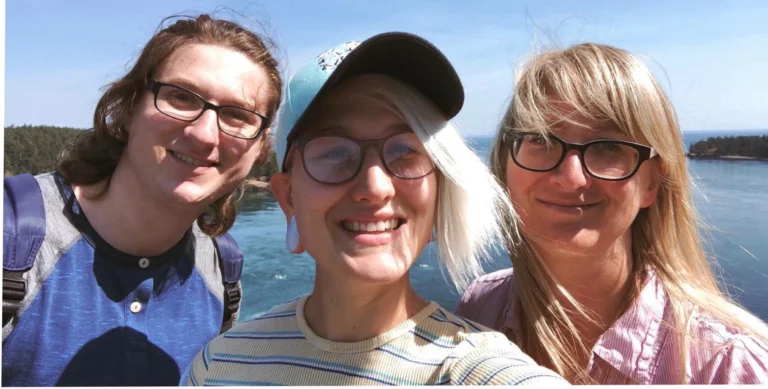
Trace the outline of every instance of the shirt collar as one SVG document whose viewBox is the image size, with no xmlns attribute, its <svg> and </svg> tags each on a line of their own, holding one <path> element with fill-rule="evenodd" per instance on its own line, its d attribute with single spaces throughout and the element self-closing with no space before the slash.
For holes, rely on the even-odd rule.
<svg viewBox="0 0 768 389">
<path fill-rule="evenodd" d="M 515 339 L 511 340 L 515 343 L 520 344 L 522 337 L 520 318 L 516 313 L 520 311 L 520 301 L 517 288 L 516 278 L 512 277 L 510 281 L 509 294 L 508 303 L 504 313 L 504 321 L 502 327 L 502 332 L 509 336 L 511 334 Z"/>
<path fill-rule="evenodd" d="M 122 266 L 137 269 L 145 268 L 149 269 L 162 268 L 169 264 L 178 263 L 181 258 L 187 257 L 194 258 L 195 240 L 193 230 L 194 226 L 187 230 L 180 241 L 164 253 L 154 256 L 146 257 L 147 265 L 141 266 L 142 257 L 128 254 L 116 249 L 103 239 L 92 226 L 79 204 L 71 185 L 62 175 L 56 173 L 55 178 L 60 193 L 65 203 L 65 212 L 70 220 L 86 240 L 100 256 L 108 259 Z"/>
<path fill-rule="evenodd" d="M 595 356 L 599 357 L 627 377 L 637 383 L 648 383 L 650 379 L 650 370 L 653 360 L 653 356 L 656 351 L 654 346 L 663 334 L 662 320 L 667 304 L 667 297 L 662 285 L 654 271 L 648 270 L 646 278 L 646 282 L 628 310 L 600 337 L 592 351 L 588 369 L 592 376 Z"/>
<path fill-rule="evenodd" d="M 667 305 L 667 297 L 662 285 L 654 271 L 650 269 L 646 273 L 646 280 L 639 294 L 628 310 L 599 338 L 592 351 L 587 370 L 593 375 L 595 357 L 599 357 L 625 376 L 638 383 L 650 383 L 650 371 L 653 356 L 656 351 L 654 345 L 663 335 L 662 319 Z M 520 311 L 520 302 L 516 280 L 512 278 L 509 299 L 504 315 L 502 330 L 505 334 L 514 336 L 513 342 L 518 343 L 522 335 L 519 317 L 516 313 Z"/>
</svg>

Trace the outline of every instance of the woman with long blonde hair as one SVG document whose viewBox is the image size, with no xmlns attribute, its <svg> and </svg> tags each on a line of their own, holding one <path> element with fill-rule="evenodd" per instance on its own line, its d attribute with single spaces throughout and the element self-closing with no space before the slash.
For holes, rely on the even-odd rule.
<svg viewBox="0 0 768 389">
<path fill-rule="evenodd" d="M 466 291 L 455 312 L 506 334 L 537 362 L 556 371 L 574 383 L 629 384 L 714 383 L 768 383 L 768 329 L 766 324 L 733 302 L 719 287 L 704 252 L 690 191 L 690 181 L 680 132 L 673 107 L 647 67 L 628 51 L 604 45 L 586 43 L 532 57 L 519 71 L 513 98 L 499 128 L 491 154 L 491 168 L 497 178 L 505 183 L 522 223 L 522 242 L 507 241 L 513 268 L 478 278 Z"/>
</svg>

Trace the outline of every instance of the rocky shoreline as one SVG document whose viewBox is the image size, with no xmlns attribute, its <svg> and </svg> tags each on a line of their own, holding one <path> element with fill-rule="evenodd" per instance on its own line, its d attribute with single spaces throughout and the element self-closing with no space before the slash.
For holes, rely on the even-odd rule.
<svg viewBox="0 0 768 389">
<path fill-rule="evenodd" d="M 695 143 L 691 143 L 688 149 L 687 157 L 692 159 L 709 160 L 742 161 L 768 161 L 768 134 L 764 135 L 759 135 L 714 137 L 710 137 L 705 140 L 701 140 Z"/>
<path fill-rule="evenodd" d="M 687 153 L 686 156 L 691 159 L 702 160 L 717 160 L 740 161 L 768 161 L 768 158 L 751 157 L 747 156 L 733 155 L 724 155 L 720 156 L 701 154 L 691 153 Z"/>
<path fill-rule="evenodd" d="M 271 193 L 270 184 L 267 177 L 265 176 L 263 177 L 246 179 L 244 183 L 244 188 L 248 191 L 262 192 L 266 192 Z"/>
</svg>

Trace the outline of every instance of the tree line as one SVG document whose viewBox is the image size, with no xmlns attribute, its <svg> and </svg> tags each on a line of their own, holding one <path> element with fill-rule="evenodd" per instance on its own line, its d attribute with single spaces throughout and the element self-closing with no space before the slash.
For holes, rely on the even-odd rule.
<svg viewBox="0 0 768 389">
<path fill-rule="evenodd" d="M 768 158 L 768 135 L 755 135 L 751 136 L 740 136 L 712 137 L 689 145 L 689 155 L 692 157 L 717 158 L 727 156 L 736 156 L 758 158 Z"/>
<path fill-rule="evenodd" d="M 59 156 L 69 143 L 86 130 L 68 127 L 23 125 L 19 126 L 12 125 L 4 128 L 4 137 L 5 145 L 4 176 L 15 175 L 25 173 L 29 173 L 34 175 L 54 170 Z M 277 171 L 277 164 L 275 155 L 273 152 L 268 161 L 262 166 L 254 166 L 249 173 L 249 177 L 257 178 L 264 176 L 270 176 Z"/>
</svg>

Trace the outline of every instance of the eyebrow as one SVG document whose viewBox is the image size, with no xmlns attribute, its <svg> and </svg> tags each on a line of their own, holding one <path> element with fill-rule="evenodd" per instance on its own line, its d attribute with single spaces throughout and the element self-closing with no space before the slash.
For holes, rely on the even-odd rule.
<svg viewBox="0 0 768 389">
<path fill-rule="evenodd" d="M 597 132 L 601 133 L 618 134 L 624 134 L 623 132 L 619 130 L 616 126 L 612 125 L 602 125 L 596 128 Z"/>
<path fill-rule="evenodd" d="M 599 136 L 604 135 L 615 135 L 626 136 L 626 134 L 620 130 L 617 126 L 612 123 L 598 123 L 598 125 L 591 127 L 585 127 L 593 133 Z M 562 127 L 556 126 L 554 128 L 550 127 L 548 132 L 558 135 L 558 133 L 563 131 Z"/>
<path fill-rule="evenodd" d="M 189 79 L 182 77 L 170 77 L 163 80 L 156 78 L 159 82 L 167 83 L 183 87 L 191 90 L 199 94 L 198 90 L 202 89 L 199 84 Z"/>
<path fill-rule="evenodd" d="M 317 133 L 319 135 L 325 135 L 332 132 L 336 130 L 339 130 L 343 132 L 347 127 L 346 127 L 339 125 L 332 125 L 334 126 L 324 127 L 326 128 L 317 129 L 313 132 Z"/>
<path fill-rule="evenodd" d="M 182 87 L 195 93 L 207 101 L 210 99 L 199 91 L 203 88 L 197 83 L 184 77 L 175 76 L 177 77 L 170 77 L 164 81 L 158 80 L 162 82 Z M 232 106 L 249 110 L 249 111 L 258 112 L 255 102 L 249 102 L 238 98 L 226 100 L 228 102 L 221 104 L 216 104 L 223 106 Z"/>
<path fill-rule="evenodd" d="M 630 135 L 625 133 L 620 130 L 614 125 L 610 124 L 610 125 L 598 127 L 596 134 L 603 139 L 620 140 L 625 140 L 634 141 Z"/>
</svg>

